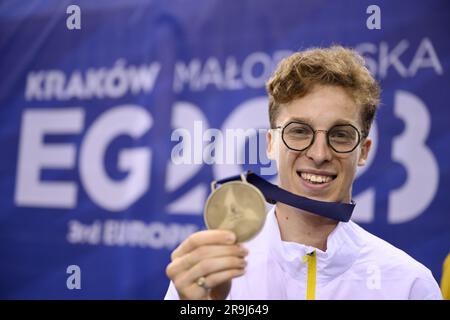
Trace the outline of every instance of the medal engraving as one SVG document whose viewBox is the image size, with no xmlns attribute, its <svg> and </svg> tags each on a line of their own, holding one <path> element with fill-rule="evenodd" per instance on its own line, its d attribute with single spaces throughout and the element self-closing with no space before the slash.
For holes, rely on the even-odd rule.
<svg viewBox="0 0 450 320">
<path fill-rule="evenodd" d="M 205 223 L 208 229 L 214 229 L 231 230 L 236 234 L 237 242 L 244 242 L 249 240 L 255 236 L 262 228 L 264 224 L 266 216 L 266 208 L 264 196 L 257 188 L 247 182 L 239 181 L 232 181 L 224 184 L 212 192 L 209 196 L 205 206 L 204 215 Z"/>
</svg>

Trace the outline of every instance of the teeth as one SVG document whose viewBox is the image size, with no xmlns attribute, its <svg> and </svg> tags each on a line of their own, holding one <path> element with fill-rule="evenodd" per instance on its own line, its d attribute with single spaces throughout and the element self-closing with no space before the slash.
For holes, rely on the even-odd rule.
<svg viewBox="0 0 450 320">
<path fill-rule="evenodd" d="M 332 177 L 330 176 L 312 175 L 314 174 L 304 173 L 302 171 L 301 176 L 302 178 L 311 182 L 316 183 L 324 183 L 328 182 L 332 180 Z"/>
</svg>

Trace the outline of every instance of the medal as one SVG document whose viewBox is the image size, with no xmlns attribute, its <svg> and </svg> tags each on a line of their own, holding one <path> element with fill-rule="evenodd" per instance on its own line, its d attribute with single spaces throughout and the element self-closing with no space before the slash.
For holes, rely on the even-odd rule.
<svg viewBox="0 0 450 320">
<path fill-rule="evenodd" d="M 263 227 L 266 217 L 266 202 L 264 196 L 259 189 L 247 182 L 245 175 L 241 173 L 241 181 L 235 181 L 227 182 L 218 187 L 216 181 L 213 181 L 211 185 L 212 192 L 207 199 L 204 211 L 204 218 L 206 226 L 210 229 L 214 229 L 229 230 L 234 232 L 238 243 L 247 241 L 256 236 Z"/>
</svg>

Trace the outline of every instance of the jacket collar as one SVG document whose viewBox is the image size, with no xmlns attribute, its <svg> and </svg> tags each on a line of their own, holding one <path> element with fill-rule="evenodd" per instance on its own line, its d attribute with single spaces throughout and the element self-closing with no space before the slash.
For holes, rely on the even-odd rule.
<svg viewBox="0 0 450 320">
<path fill-rule="evenodd" d="M 360 234 L 356 225 L 352 222 L 339 222 L 327 239 L 327 248 L 326 252 L 314 247 L 292 242 L 286 242 L 281 240 L 280 232 L 274 206 L 268 213 L 266 222 L 260 236 L 268 241 L 266 244 L 269 249 L 269 258 L 274 258 L 281 268 L 291 276 L 296 279 L 304 279 L 307 269 L 307 264 L 304 262 L 303 257 L 315 250 L 317 259 L 317 279 L 325 280 L 330 278 L 334 278 L 348 270 L 353 264 L 358 257 L 361 249 L 364 245 L 364 241 Z"/>
</svg>

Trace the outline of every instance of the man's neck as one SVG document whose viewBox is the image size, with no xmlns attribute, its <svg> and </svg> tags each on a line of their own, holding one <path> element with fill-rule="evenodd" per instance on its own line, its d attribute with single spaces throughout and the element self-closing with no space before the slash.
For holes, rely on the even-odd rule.
<svg viewBox="0 0 450 320">
<path fill-rule="evenodd" d="M 337 221 L 309 213 L 281 203 L 277 203 L 275 211 L 280 231 L 282 241 L 294 242 L 317 248 L 323 251 L 327 251 L 327 240 L 329 235 L 336 227 L 338 223 Z"/>
</svg>

